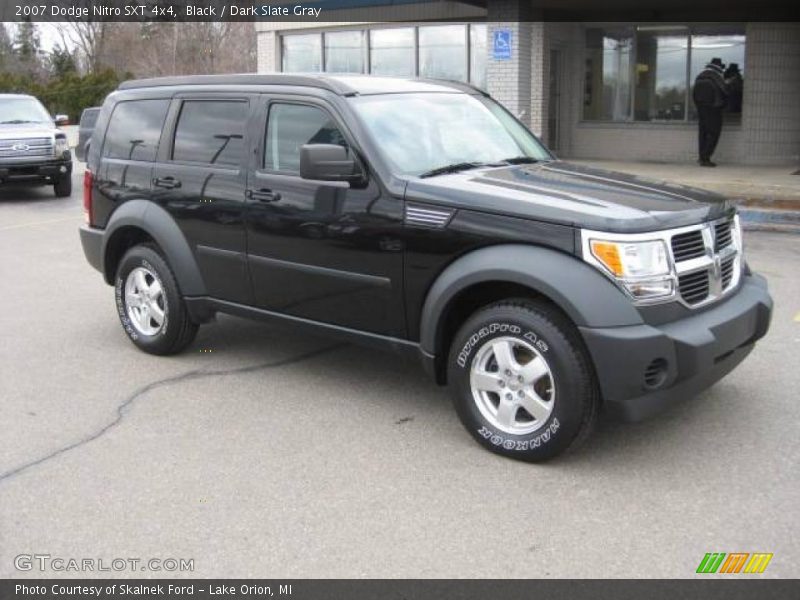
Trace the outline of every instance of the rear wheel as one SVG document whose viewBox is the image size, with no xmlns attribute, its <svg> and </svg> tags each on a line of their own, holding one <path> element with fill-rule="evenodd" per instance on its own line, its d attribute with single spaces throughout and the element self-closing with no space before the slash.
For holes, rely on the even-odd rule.
<svg viewBox="0 0 800 600">
<path fill-rule="evenodd" d="M 71 176 L 68 174 L 63 177 L 57 180 L 54 184 L 54 190 L 56 197 L 67 197 L 71 196 L 72 192 L 72 181 Z"/>
<path fill-rule="evenodd" d="M 529 461 L 541 461 L 562 453 L 587 437 L 596 419 L 599 403 L 599 395 L 592 368 L 573 325 L 550 306 L 525 300 L 514 300 L 493 304 L 474 314 L 457 333 L 450 351 L 448 377 L 453 393 L 455 406 L 462 423 L 476 440 L 491 451 L 514 458 Z"/>
<path fill-rule="evenodd" d="M 191 321 L 176 281 L 166 261 L 152 245 L 138 245 L 128 250 L 119 263 L 115 284 L 115 294 L 119 318 L 128 337 L 143 351 L 153 354 L 162 355 L 178 353 L 192 342 L 199 326 Z"/>
</svg>

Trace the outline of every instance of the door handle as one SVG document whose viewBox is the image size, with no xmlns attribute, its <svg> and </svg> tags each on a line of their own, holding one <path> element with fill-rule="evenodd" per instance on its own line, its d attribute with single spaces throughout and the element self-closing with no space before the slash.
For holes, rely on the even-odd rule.
<svg viewBox="0 0 800 600">
<path fill-rule="evenodd" d="M 247 198 L 260 201 L 261 202 L 273 202 L 281 200 L 281 194 L 265 188 L 257 190 L 248 189 L 246 193 Z"/>
<path fill-rule="evenodd" d="M 170 189 L 181 188 L 181 181 L 174 178 L 170 176 L 171 177 L 155 178 L 152 181 L 153 185 L 163 188 Z"/>
</svg>

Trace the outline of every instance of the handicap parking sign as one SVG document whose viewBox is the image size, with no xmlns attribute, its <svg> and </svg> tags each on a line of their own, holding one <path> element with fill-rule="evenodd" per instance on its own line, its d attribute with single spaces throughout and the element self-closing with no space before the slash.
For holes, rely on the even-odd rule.
<svg viewBox="0 0 800 600">
<path fill-rule="evenodd" d="M 506 60 L 511 59 L 512 55 L 511 43 L 512 37 L 512 33 L 510 29 L 498 29 L 493 31 L 493 58 L 497 60 Z"/>
</svg>

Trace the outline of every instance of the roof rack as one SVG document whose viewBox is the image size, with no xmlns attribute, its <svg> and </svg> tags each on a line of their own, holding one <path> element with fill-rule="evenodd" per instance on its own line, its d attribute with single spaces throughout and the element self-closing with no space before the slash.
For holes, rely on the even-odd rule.
<svg viewBox="0 0 800 600">
<path fill-rule="evenodd" d="M 342 95 L 350 95 L 357 94 L 356 90 L 333 78 L 328 78 L 323 75 L 269 74 L 229 74 L 224 75 L 204 75 L 176 76 L 124 81 L 119 85 L 118 89 L 123 90 L 157 87 L 192 85 L 282 85 L 308 87 L 323 89 Z"/>
</svg>

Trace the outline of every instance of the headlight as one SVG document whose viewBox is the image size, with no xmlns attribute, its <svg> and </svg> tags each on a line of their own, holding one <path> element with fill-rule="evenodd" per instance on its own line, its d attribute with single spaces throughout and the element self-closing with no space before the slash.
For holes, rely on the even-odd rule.
<svg viewBox="0 0 800 600">
<path fill-rule="evenodd" d="M 605 239 L 592 232 L 585 239 L 584 248 L 586 260 L 604 271 L 626 289 L 631 296 L 638 300 L 656 300 L 671 296 L 674 292 L 674 279 L 672 275 L 669 255 L 665 242 L 661 240 L 635 240 L 628 241 Z"/>
<path fill-rule="evenodd" d="M 55 149 L 54 147 L 55 155 L 58 157 L 69 151 L 69 145 L 66 136 L 57 136 L 55 139 Z"/>
</svg>

